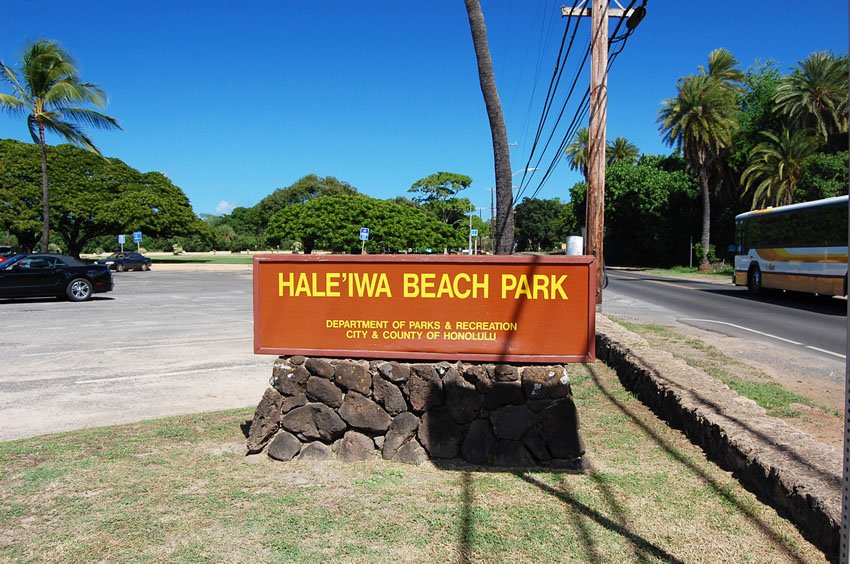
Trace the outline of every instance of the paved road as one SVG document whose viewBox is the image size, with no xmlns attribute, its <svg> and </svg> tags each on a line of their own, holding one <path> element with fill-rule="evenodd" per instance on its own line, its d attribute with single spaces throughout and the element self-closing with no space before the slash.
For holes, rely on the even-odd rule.
<svg viewBox="0 0 850 564">
<path fill-rule="evenodd" d="M 641 309 L 652 308 L 663 312 L 677 321 L 736 337 L 772 342 L 787 349 L 842 361 L 846 351 L 847 319 L 847 300 L 801 295 L 772 294 L 762 297 L 753 297 L 743 288 L 728 284 L 672 279 L 649 275 L 634 271 L 608 270 L 610 283 L 604 295 L 603 310 L 614 313 L 640 313 Z"/>
<path fill-rule="evenodd" d="M 268 382 L 274 357 L 254 355 L 252 345 L 251 272 L 170 272 L 156 271 L 115 273 L 115 291 L 98 295 L 91 302 L 76 304 L 52 299 L 0 301 L 0 441 L 62 430 L 133 421 L 169 415 L 257 405 Z"/>
</svg>

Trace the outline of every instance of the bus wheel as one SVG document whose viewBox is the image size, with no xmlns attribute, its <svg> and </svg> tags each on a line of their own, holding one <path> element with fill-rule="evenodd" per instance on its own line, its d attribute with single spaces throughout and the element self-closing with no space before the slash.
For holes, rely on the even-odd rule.
<svg viewBox="0 0 850 564">
<path fill-rule="evenodd" d="M 749 292 L 754 295 L 758 295 L 762 293 L 762 274 L 759 267 L 756 265 L 749 270 L 747 284 Z"/>
</svg>

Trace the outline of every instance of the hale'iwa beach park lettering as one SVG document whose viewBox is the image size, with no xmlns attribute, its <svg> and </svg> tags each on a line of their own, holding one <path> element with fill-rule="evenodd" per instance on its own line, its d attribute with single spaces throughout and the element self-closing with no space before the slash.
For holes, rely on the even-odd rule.
<svg viewBox="0 0 850 564">
<path fill-rule="evenodd" d="M 587 362 L 594 357 L 594 309 L 590 299 L 595 283 L 592 257 L 419 257 L 379 255 L 349 256 L 259 255 L 254 260 L 255 349 L 257 353 L 338 356 L 343 357 L 544 362 Z"/>
<path fill-rule="evenodd" d="M 278 272 L 279 297 L 355 297 L 362 298 L 393 297 L 392 286 L 386 273 L 327 272 L 322 276 L 315 272 L 309 273 L 297 273 L 291 272 Z M 412 273 L 404 272 L 402 276 L 402 298 L 460 299 L 488 299 L 490 295 L 490 275 L 461 272 L 456 274 Z M 517 299 L 524 297 L 531 299 L 569 299 L 563 288 L 568 275 L 525 275 L 501 274 L 500 299 Z"/>
</svg>

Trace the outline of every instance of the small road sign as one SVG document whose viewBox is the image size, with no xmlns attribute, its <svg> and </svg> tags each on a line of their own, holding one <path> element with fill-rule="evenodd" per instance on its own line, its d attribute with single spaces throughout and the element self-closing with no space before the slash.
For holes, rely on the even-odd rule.
<svg viewBox="0 0 850 564">
<path fill-rule="evenodd" d="M 478 235 L 478 230 L 476 229 L 471 229 L 470 234 L 472 235 L 470 236 L 477 237 Z"/>
<path fill-rule="evenodd" d="M 369 240 L 369 235 L 370 231 L 369 228 L 364 227 L 360 229 L 360 233 L 359 237 L 361 241 L 365 241 Z"/>
<path fill-rule="evenodd" d="M 125 235 L 123 234 L 119 234 L 118 237 L 118 241 L 121 245 L 125 244 Z"/>
<path fill-rule="evenodd" d="M 136 243 L 140 243 L 142 240 L 142 232 L 140 231 L 137 231 L 133 232 L 133 242 Z"/>
</svg>

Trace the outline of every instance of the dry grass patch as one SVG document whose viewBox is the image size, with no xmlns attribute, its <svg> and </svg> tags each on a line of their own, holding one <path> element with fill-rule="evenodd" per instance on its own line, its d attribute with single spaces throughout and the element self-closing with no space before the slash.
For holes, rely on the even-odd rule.
<svg viewBox="0 0 850 564">
<path fill-rule="evenodd" d="M 638 323 L 611 316 L 612 320 L 645 338 L 653 348 L 670 352 L 673 356 L 723 382 L 740 395 L 751 399 L 766 410 L 769 415 L 780 418 L 831 445 L 841 447 L 843 422 L 840 412 L 823 405 L 816 399 L 804 395 L 804 391 L 799 392 L 790 389 L 758 368 L 730 357 L 715 347 L 697 338 L 683 334 L 670 327 L 654 323 Z"/>
<path fill-rule="evenodd" d="M 252 413 L 248 410 L 204 414 L 0 443 L 0 561 L 234 562 L 293 561 L 426 561 L 765 562 L 821 562 L 824 556 L 801 537 L 793 526 L 740 487 L 732 477 L 706 460 L 681 434 L 669 428 L 622 388 L 612 371 L 598 364 L 570 368 L 591 468 L 580 474 L 545 471 L 498 471 L 445 464 L 413 467 L 376 460 L 348 466 L 338 462 L 277 464 L 264 456 L 245 458 L 240 447 L 243 442 L 240 426 Z"/>
</svg>

